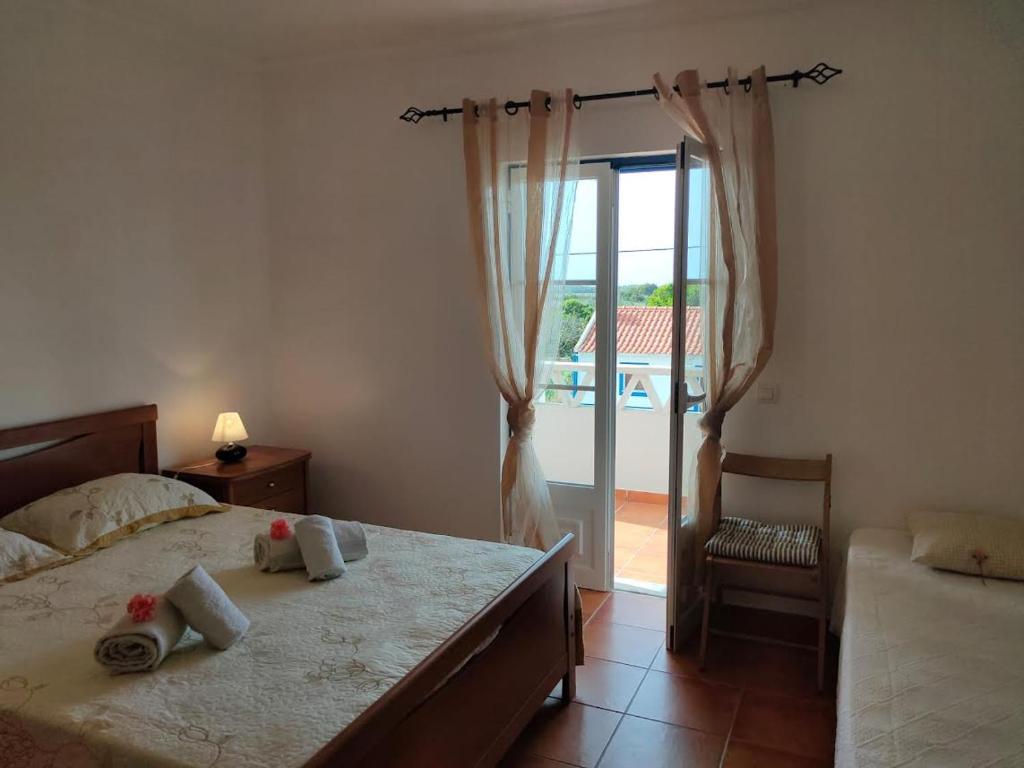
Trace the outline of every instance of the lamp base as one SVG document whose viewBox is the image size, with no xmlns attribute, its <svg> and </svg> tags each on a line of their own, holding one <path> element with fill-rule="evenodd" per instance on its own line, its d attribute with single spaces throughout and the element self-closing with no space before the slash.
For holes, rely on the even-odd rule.
<svg viewBox="0 0 1024 768">
<path fill-rule="evenodd" d="M 247 454 L 247 449 L 245 446 L 233 443 L 228 443 L 217 450 L 215 455 L 218 460 L 224 463 L 233 463 L 243 460 Z"/>
</svg>

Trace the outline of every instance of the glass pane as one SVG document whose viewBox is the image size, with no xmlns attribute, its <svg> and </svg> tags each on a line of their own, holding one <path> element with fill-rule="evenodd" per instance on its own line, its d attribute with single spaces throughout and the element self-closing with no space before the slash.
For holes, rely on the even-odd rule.
<svg viewBox="0 0 1024 768">
<path fill-rule="evenodd" d="M 596 179 L 580 179 L 577 185 L 570 238 L 570 252 L 567 267 L 567 280 L 596 280 L 597 220 L 597 187 L 598 183 Z"/>
<path fill-rule="evenodd" d="M 706 366 L 707 328 L 704 319 L 707 307 L 707 293 L 710 198 L 710 178 L 700 145 L 691 148 L 686 158 L 687 192 L 685 216 L 687 227 L 686 257 L 687 263 L 685 360 L 684 377 L 686 390 L 691 396 L 703 394 L 706 390 L 707 382 L 705 376 Z M 692 511 L 687 496 L 691 492 L 695 469 L 695 458 L 702 441 L 700 422 L 705 408 L 704 403 L 689 404 L 683 415 L 681 442 L 678 458 L 677 474 L 679 493 L 680 524 L 686 525 L 688 513 Z M 685 598 L 686 590 L 682 588 L 677 594 L 676 607 Z M 691 552 L 677 551 L 677 557 L 693 557 Z"/>
<path fill-rule="evenodd" d="M 558 389 L 548 387 L 537 396 L 533 443 L 545 475 L 549 481 L 585 485 L 594 484 L 594 393 L 582 387 L 593 387 L 596 344 L 593 322 L 596 300 L 598 220 L 598 179 L 585 177 L 578 182 L 573 213 L 567 280 L 581 282 L 566 286 L 562 312 L 562 326 L 556 358 L 546 368 L 544 383 L 559 385 Z"/>
<path fill-rule="evenodd" d="M 670 264 L 674 238 L 675 169 L 651 171 L 625 172 L 619 175 L 619 210 L 620 224 L 618 236 L 618 247 L 620 255 L 625 252 L 638 251 L 665 250 L 668 254 Z"/>
</svg>

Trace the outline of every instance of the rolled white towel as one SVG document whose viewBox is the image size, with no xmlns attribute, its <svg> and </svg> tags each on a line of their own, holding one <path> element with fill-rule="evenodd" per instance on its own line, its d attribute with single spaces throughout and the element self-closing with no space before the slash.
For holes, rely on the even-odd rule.
<svg viewBox="0 0 1024 768">
<path fill-rule="evenodd" d="M 304 564 L 297 540 L 293 534 L 283 539 L 276 539 L 266 533 L 255 535 L 253 550 L 255 564 L 261 571 L 272 572 L 301 569 Z"/>
<path fill-rule="evenodd" d="M 179 609 L 187 622 L 202 635 L 209 645 L 222 650 L 227 649 L 244 635 L 250 624 L 249 620 L 231 600 L 223 590 L 198 563 L 179 579 L 166 593 L 166 598 Z"/>
<path fill-rule="evenodd" d="M 186 621 L 178 609 L 164 597 L 158 597 L 149 620 L 136 622 L 129 612 L 122 616 L 96 643 L 94 653 L 96 660 L 116 674 L 151 671 L 157 667 L 181 638 L 186 628 Z"/>
<path fill-rule="evenodd" d="M 265 532 L 254 537 L 253 551 L 255 564 L 261 571 L 272 572 L 301 569 L 304 565 L 298 542 L 293 533 L 285 538 L 276 539 Z M 330 520 L 335 532 L 337 543 L 346 564 L 365 558 L 368 554 L 367 538 L 363 526 L 356 521 Z"/>
<path fill-rule="evenodd" d="M 341 576 L 347 569 L 340 550 L 334 528 L 330 519 L 319 515 L 313 515 L 304 518 L 296 523 L 294 536 L 297 540 L 307 572 L 310 581 L 329 580 Z"/>
</svg>

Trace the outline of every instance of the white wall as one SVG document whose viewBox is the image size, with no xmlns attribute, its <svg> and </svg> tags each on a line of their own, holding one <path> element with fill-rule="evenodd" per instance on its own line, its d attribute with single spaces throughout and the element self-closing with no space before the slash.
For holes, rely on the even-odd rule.
<svg viewBox="0 0 1024 768">
<path fill-rule="evenodd" d="M 165 40 L 155 34 L 67 1 L 3 2 L 0 15 L 0 425 L 7 426 L 141 403 L 158 402 L 161 462 L 165 464 L 210 454 L 209 436 L 219 410 L 240 410 L 254 438 L 267 437 L 267 374 L 273 363 L 267 343 L 269 271 L 264 235 L 262 107 L 258 72 Z"/>
<path fill-rule="evenodd" d="M 906 510 L 926 505 L 1024 515 L 1024 476 L 1019 470 L 1024 419 L 1022 148 L 1019 129 L 1024 122 L 1020 5 L 1009 0 L 817 3 L 791 13 L 666 24 L 651 20 L 507 34 L 492 51 L 473 39 L 414 53 L 392 50 L 370 58 L 303 61 L 258 75 L 247 68 L 62 0 L 11 0 L 0 9 L 0 422 L 6 425 L 152 400 L 160 404 L 163 463 L 208 453 L 206 438 L 217 410 L 241 410 L 255 440 L 312 447 L 313 502 L 322 511 L 467 536 L 497 536 L 501 419 L 482 355 L 466 232 L 459 122 L 406 125 L 395 118 L 408 105 L 456 104 L 462 95 L 520 97 L 536 86 L 572 85 L 581 92 L 644 86 L 653 71 L 695 66 L 717 78 L 729 63 L 781 71 L 827 59 L 848 71 L 826 87 L 773 88 L 778 170 L 781 299 L 776 351 L 763 380 L 780 384 L 781 402 L 771 407 L 745 401 L 726 424 L 727 443 L 737 449 L 795 455 L 834 452 L 836 544 L 856 525 L 901 525 Z M 652 101 L 587 104 L 582 113 L 584 152 L 594 154 L 670 149 L 679 134 Z M 752 491 L 733 495 L 743 511 L 772 505 Z"/>
<path fill-rule="evenodd" d="M 738 450 L 794 455 L 835 454 L 834 511 L 837 547 L 855 525 L 900 526 L 905 512 L 916 507 L 970 508 L 1023 516 L 1024 331 L 1024 217 L 1020 216 L 1024 109 L 1020 54 L 1022 28 L 1017 3 L 908 2 L 821 3 L 793 12 L 663 28 L 651 23 L 581 30 L 548 45 L 555 32 L 538 31 L 520 45 L 491 52 L 408 56 L 397 50 L 373 60 L 307 62 L 267 74 L 268 181 L 279 361 L 272 398 L 281 411 L 281 437 L 313 447 L 313 498 L 382 522 L 473 536 L 496 535 L 500 420 L 482 355 L 466 234 L 459 122 L 427 121 L 414 128 L 395 119 L 407 105 L 457 104 L 462 95 L 524 96 L 531 87 L 570 85 L 583 92 L 645 86 L 651 73 L 695 66 L 718 78 L 728 63 L 784 71 L 826 59 L 847 71 L 826 87 L 773 88 L 781 265 L 776 353 L 763 379 L 780 385 L 781 401 L 772 407 L 745 401 L 726 424 L 726 442 Z M 582 111 L 584 151 L 593 154 L 670 148 L 679 135 L 653 102 L 588 103 Z M 739 506 L 766 501 L 746 493 Z"/>
</svg>

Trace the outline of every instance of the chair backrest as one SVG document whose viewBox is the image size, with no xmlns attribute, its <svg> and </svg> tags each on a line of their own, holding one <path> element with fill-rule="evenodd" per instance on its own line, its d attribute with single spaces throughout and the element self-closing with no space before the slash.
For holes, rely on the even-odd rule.
<svg viewBox="0 0 1024 768">
<path fill-rule="evenodd" d="M 727 452 L 722 464 L 722 472 L 769 479 L 830 482 L 831 474 L 831 453 L 823 459 L 790 459 L 758 456 Z"/>
<path fill-rule="evenodd" d="M 727 473 L 774 480 L 822 482 L 824 486 L 824 494 L 822 512 L 822 530 L 824 541 L 829 542 L 829 521 L 830 515 L 832 454 L 827 454 L 824 459 L 793 459 L 757 456 L 746 454 L 727 452 L 722 463 L 722 475 Z M 713 530 L 717 530 L 721 515 L 721 481 L 716 495 L 714 509 Z M 824 557 L 827 558 L 828 546 L 824 548 Z"/>
</svg>

